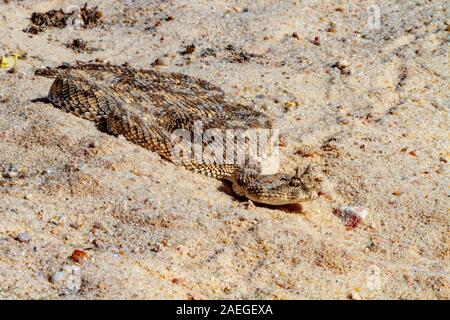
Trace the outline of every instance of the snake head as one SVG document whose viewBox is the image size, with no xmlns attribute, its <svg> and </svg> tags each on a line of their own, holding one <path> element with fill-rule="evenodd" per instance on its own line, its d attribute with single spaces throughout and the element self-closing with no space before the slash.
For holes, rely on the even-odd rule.
<svg viewBox="0 0 450 320">
<path fill-rule="evenodd" d="M 255 202 L 272 205 L 281 205 L 297 203 L 313 200 L 317 198 L 320 190 L 322 178 L 318 171 L 313 166 L 309 166 L 304 170 L 297 168 L 294 175 L 281 173 L 270 175 L 263 175 L 252 169 L 243 169 L 233 182 L 233 189 L 238 195 L 243 196 Z"/>
</svg>

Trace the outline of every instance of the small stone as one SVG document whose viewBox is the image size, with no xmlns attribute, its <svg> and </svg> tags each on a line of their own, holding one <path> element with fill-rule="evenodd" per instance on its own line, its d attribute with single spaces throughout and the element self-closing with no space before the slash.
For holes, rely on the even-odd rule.
<svg viewBox="0 0 450 320">
<path fill-rule="evenodd" d="M 20 178 L 24 178 L 28 173 L 29 169 L 26 167 L 22 167 L 18 170 L 18 174 Z"/>
<path fill-rule="evenodd" d="M 299 105 L 297 101 L 288 101 L 284 103 L 284 105 L 286 109 L 294 107 L 297 107 Z"/>
<path fill-rule="evenodd" d="M 172 60 L 169 56 L 166 56 L 158 58 L 152 63 L 152 65 L 159 66 L 166 66 L 170 65 L 170 64 Z"/>
<path fill-rule="evenodd" d="M 312 42 L 314 44 L 318 46 L 322 45 L 321 44 L 320 37 L 318 36 L 316 36 Z"/>
<path fill-rule="evenodd" d="M 350 120 L 346 117 L 342 116 L 338 116 L 336 119 L 336 122 L 339 124 L 345 125 L 350 123 Z"/>
<path fill-rule="evenodd" d="M 436 171 L 436 173 L 440 174 L 444 174 L 446 171 L 446 167 L 443 165 L 439 165 Z"/>
<path fill-rule="evenodd" d="M 33 197 L 33 195 L 31 194 L 26 194 L 24 197 L 25 200 L 31 200 Z"/>
<path fill-rule="evenodd" d="M 89 145 L 90 148 L 98 148 L 100 147 L 100 143 L 97 141 L 92 141 Z"/>
<path fill-rule="evenodd" d="M 73 265 L 65 265 L 61 270 L 56 272 L 51 275 L 49 280 L 54 284 L 59 286 L 62 289 L 67 290 L 70 292 L 76 292 L 80 290 L 81 286 L 81 270 L 79 266 Z"/>
<path fill-rule="evenodd" d="M 88 258 L 89 257 L 87 253 L 81 250 L 74 250 L 71 256 L 71 259 L 76 262 L 80 263 L 84 263 Z"/>
<path fill-rule="evenodd" d="M 357 292 L 353 291 L 352 291 L 349 296 L 351 298 L 349 299 L 356 300 L 360 300 L 362 299 L 360 295 Z"/>
<path fill-rule="evenodd" d="M 76 230 L 78 230 L 81 226 L 79 223 L 73 222 L 69 224 L 70 227 Z"/>
<path fill-rule="evenodd" d="M 14 178 L 19 174 L 15 171 L 12 171 L 8 170 L 4 172 L 3 175 L 4 178 Z"/>
<path fill-rule="evenodd" d="M 143 176 L 144 174 L 140 169 L 134 168 L 132 171 L 133 174 L 137 176 Z"/>
<path fill-rule="evenodd" d="M 65 276 L 64 272 L 60 271 L 56 272 L 51 276 L 51 279 L 50 279 L 52 283 L 57 284 L 61 283 L 64 280 Z"/>
<path fill-rule="evenodd" d="M 342 206 L 340 207 L 333 208 L 333 214 L 339 218 L 343 223 L 346 227 L 348 231 L 349 230 L 356 228 L 362 221 L 366 219 L 368 212 L 367 208 L 362 207 L 350 206 Z"/>
<path fill-rule="evenodd" d="M 54 216 L 49 219 L 49 223 L 50 223 L 57 226 L 61 226 L 65 225 L 66 221 L 66 217 L 61 215 L 59 216 Z"/>
<path fill-rule="evenodd" d="M 97 57 L 96 59 L 95 57 L 95 62 L 105 64 L 107 64 L 109 61 L 101 57 Z"/>
<path fill-rule="evenodd" d="M 329 24 L 328 29 L 327 27 L 327 32 L 334 33 L 336 32 L 336 23 L 334 21 L 330 21 Z"/>
<path fill-rule="evenodd" d="M 292 35 L 292 37 L 299 40 L 300 38 L 300 34 L 298 32 L 294 32 Z"/>
<path fill-rule="evenodd" d="M 28 233 L 26 232 L 22 232 L 24 233 L 20 233 L 17 237 L 17 240 L 21 242 L 28 242 L 30 241 L 30 237 Z"/>
<path fill-rule="evenodd" d="M 16 74 L 17 72 L 17 65 L 14 65 L 14 66 L 10 68 L 7 72 L 9 74 Z"/>
<path fill-rule="evenodd" d="M 347 60 L 342 60 L 337 62 L 336 63 L 336 67 L 340 69 L 343 68 L 345 68 L 349 66 L 349 64 Z"/>
<path fill-rule="evenodd" d="M 96 221 L 93 226 L 93 228 L 101 230 L 105 230 L 105 228 L 102 222 L 98 221 Z"/>
<path fill-rule="evenodd" d="M 350 70 L 348 61 L 346 60 L 341 60 L 336 62 L 331 66 L 334 68 L 336 68 L 340 70 L 341 74 L 347 75 L 351 74 L 351 70 Z"/>
</svg>

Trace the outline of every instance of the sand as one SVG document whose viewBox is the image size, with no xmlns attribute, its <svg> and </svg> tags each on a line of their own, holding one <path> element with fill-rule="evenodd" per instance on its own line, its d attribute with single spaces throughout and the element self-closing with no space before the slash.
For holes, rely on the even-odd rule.
<svg viewBox="0 0 450 320">
<path fill-rule="evenodd" d="M 0 299 L 431 299 L 449 299 L 449 127 L 448 8 L 443 1 L 384 1 L 376 8 L 371 1 L 205 1 L 88 1 L 103 12 L 104 25 L 91 28 L 50 28 L 36 35 L 24 32 L 32 13 L 85 4 L 74 1 L 0 1 L 0 56 L 12 53 L 27 54 L 17 61 L 14 72 L 0 68 L 0 227 Z M 290 172 L 297 166 L 316 165 L 324 172 L 324 193 L 320 198 L 294 210 L 253 205 L 232 195 L 222 182 L 187 171 L 168 162 L 149 151 L 97 130 L 93 123 L 62 112 L 44 101 L 52 80 L 34 76 L 35 68 L 95 59 L 164 71 L 174 71 L 200 77 L 222 87 L 230 100 L 252 105 L 269 113 L 286 138 L 287 146 L 282 148 L 282 170 Z M 358 206 L 368 209 L 366 220 L 350 231 L 332 211 L 338 206 Z M 77 52 L 66 46 L 79 37 L 93 50 Z M 75 249 L 87 253 L 83 259 L 71 258 Z M 184 52 L 194 43 L 194 52 Z"/>
</svg>

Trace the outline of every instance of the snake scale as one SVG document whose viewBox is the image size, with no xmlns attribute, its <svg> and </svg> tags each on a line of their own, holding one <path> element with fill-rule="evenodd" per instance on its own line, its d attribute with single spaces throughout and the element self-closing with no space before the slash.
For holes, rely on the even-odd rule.
<svg viewBox="0 0 450 320">
<path fill-rule="evenodd" d="M 222 90 L 209 82 L 179 73 L 166 73 L 153 70 L 136 69 L 126 65 L 115 65 L 103 63 L 79 63 L 65 64 L 55 68 L 48 67 L 36 70 L 37 75 L 54 78 L 48 96 L 49 101 L 56 107 L 94 122 L 111 134 L 122 135 L 129 141 L 157 153 L 164 158 L 188 169 L 214 178 L 231 181 L 233 190 L 237 195 L 259 203 L 278 205 L 302 202 L 315 199 L 319 193 L 320 179 L 315 170 L 310 165 L 303 171 L 297 168 L 295 174 L 278 173 L 264 174 L 253 165 L 214 161 L 196 161 L 193 156 L 185 157 L 180 161 L 174 158 L 173 150 L 174 144 L 172 133 L 179 128 L 193 133 L 196 122 L 201 122 L 203 130 L 210 129 L 222 130 L 233 129 L 264 129 L 271 130 L 272 124 L 269 116 L 249 106 L 226 101 Z"/>
</svg>

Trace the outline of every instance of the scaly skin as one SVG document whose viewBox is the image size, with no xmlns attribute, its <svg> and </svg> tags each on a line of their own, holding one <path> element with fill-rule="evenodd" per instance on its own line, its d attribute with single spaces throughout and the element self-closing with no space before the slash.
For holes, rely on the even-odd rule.
<svg viewBox="0 0 450 320">
<path fill-rule="evenodd" d="M 214 156 L 207 161 L 199 162 L 191 156 L 180 159 L 173 156 L 174 145 L 171 134 L 174 130 L 184 129 L 193 134 L 195 121 L 201 121 L 202 129 L 216 129 L 223 133 L 227 129 L 243 130 L 252 129 L 272 129 L 271 119 L 265 114 L 247 106 L 226 101 L 221 89 L 203 80 L 177 73 L 163 73 L 151 70 L 139 70 L 126 66 L 119 66 L 107 64 L 79 63 L 72 65 L 65 65 L 55 68 L 38 69 L 35 74 L 55 78 L 48 96 L 49 100 L 57 107 L 81 117 L 95 122 L 100 126 L 106 127 L 107 131 L 116 135 L 123 135 L 127 140 L 158 153 L 164 158 L 189 169 L 216 178 L 231 181 L 236 194 L 256 202 L 274 205 L 296 203 L 316 199 L 321 180 L 310 166 L 303 172 L 297 168 L 295 175 L 280 173 L 270 175 L 263 175 L 247 162 L 240 164 L 219 162 Z M 211 146 L 211 142 L 201 141 L 202 149 Z M 235 149 L 245 148 L 240 144 L 236 143 Z"/>
</svg>

